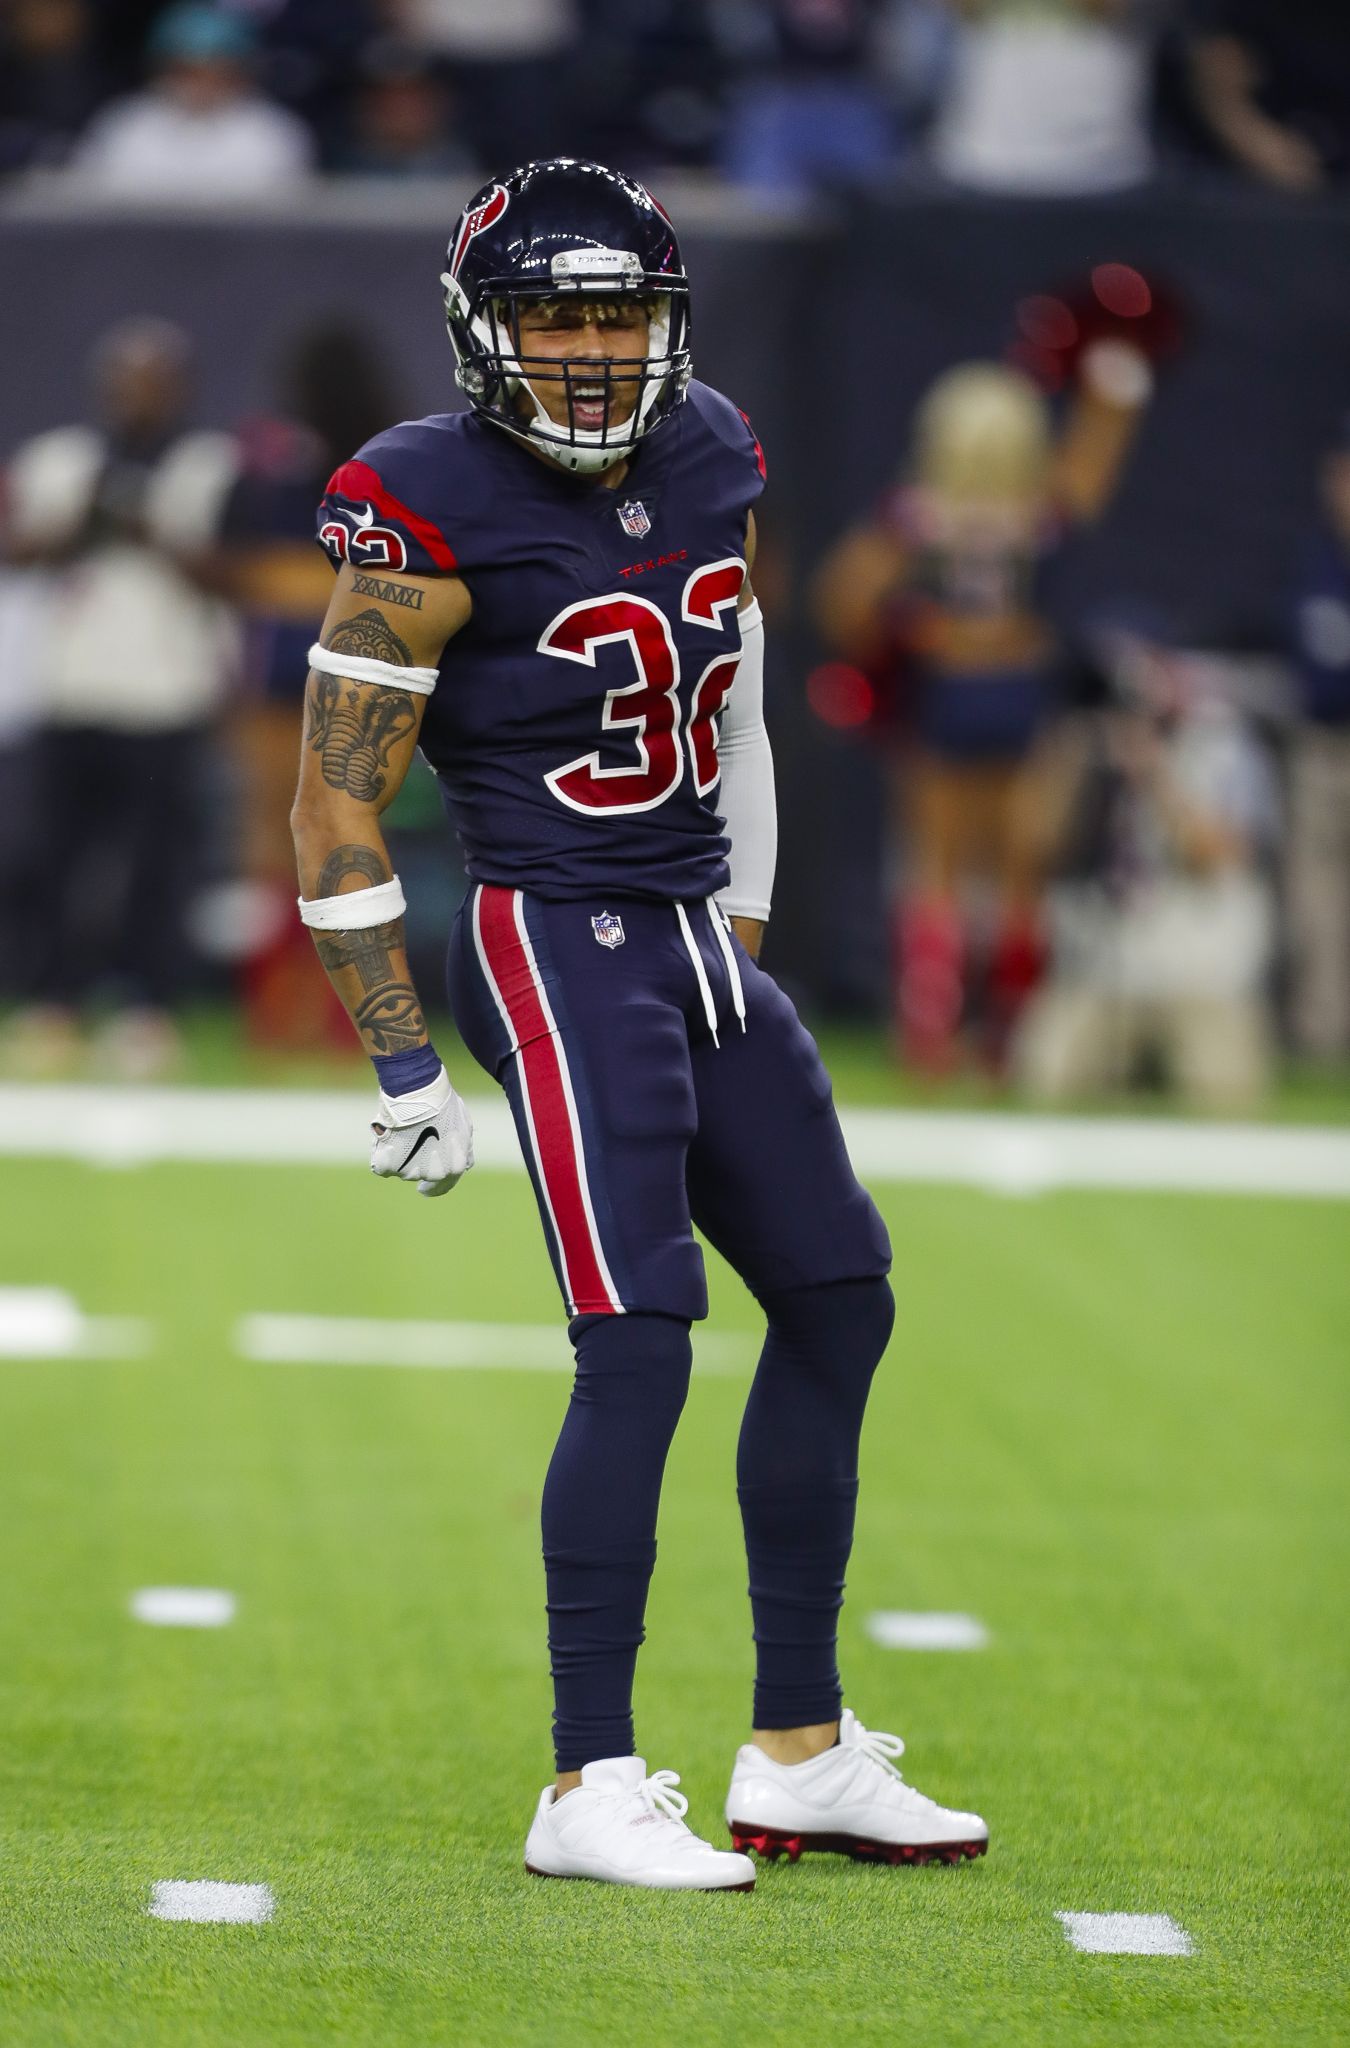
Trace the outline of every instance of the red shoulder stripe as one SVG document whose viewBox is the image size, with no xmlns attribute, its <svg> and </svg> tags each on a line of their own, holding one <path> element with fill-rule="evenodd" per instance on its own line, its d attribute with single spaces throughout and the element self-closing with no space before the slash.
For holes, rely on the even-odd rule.
<svg viewBox="0 0 1350 2048">
<path fill-rule="evenodd" d="M 749 430 L 752 440 L 755 459 L 761 479 L 767 481 L 766 465 L 762 447 L 754 432 L 753 426 L 747 413 L 738 406 L 737 410 Z"/>
<path fill-rule="evenodd" d="M 383 518 L 401 523 L 421 544 L 428 556 L 446 573 L 457 569 L 456 557 L 437 527 L 413 511 L 387 491 L 375 470 L 360 460 L 348 460 L 334 473 L 327 486 L 327 493 L 351 499 L 367 500 Z"/>
</svg>

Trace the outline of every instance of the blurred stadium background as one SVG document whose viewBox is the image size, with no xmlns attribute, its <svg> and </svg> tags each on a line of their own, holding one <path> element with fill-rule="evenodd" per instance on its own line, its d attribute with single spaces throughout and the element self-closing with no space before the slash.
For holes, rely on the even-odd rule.
<svg viewBox="0 0 1350 2048">
<path fill-rule="evenodd" d="M 1332 1955 L 1343 1916 L 1344 1534 L 1350 1087 L 1350 29 L 1340 0 L 395 0 L 0 0 L 0 1186 L 0 1461 L 8 1496 L 3 1577 L 8 2037 L 20 2042 L 597 2041 L 639 2024 L 655 2042 L 810 2022 L 842 2039 L 1204 2041 L 1345 2039 Z M 296 920 L 287 826 L 305 661 L 330 580 L 311 530 L 326 473 L 387 419 L 457 405 L 436 282 L 450 221 L 484 177 L 553 150 L 600 156 L 641 174 L 677 222 L 694 287 L 695 369 L 748 411 L 769 462 L 759 564 L 784 844 L 767 960 L 817 1030 L 900 1249 L 895 1375 L 879 1393 L 851 1618 L 853 1667 L 925 1759 L 919 1782 L 992 1812 L 996 1851 L 978 1872 L 883 1890 L 869 1871 L 769 1874 L 775 1920 L 743 1939 L 710 1910 L 518 1896 L 515 1844 L 542 1755 L 535 1502 L 564 1387 L 529 1375 L 566 1362 L 528 1194 L 487 1109 L 483 1166 L 446 1215 L 362 1179 L 368 1075 Z M 727 1275 L 676 1461 L 643 1711 L 711 1816 L 746 1669 L 729 1455 L 754 1316 Z M 410 779 L 392 817 L 416 973 L 434 1011 L 461 869 L 430 777 Z M 1058 1910 L 1173 1912 L 1195 1947 L 1164 1984 L 1072 1956 Z M 142 1912 L 151 1883 L 196 1878 L 272 1884 L 277 1922 L 253 1935 L 197 1930 L 193 1959 Z M 890 1660 L 862 1629 L 870 1608 L 970 1609 L 993 1633 L 979 1658 Z M 132 1594 L 162 1584 L 231 1589 L 239 1618 L 217 1636 L 137 1631 Z M 261 1371 L 306 1356 L 333 1374 Z"/>
</svg>

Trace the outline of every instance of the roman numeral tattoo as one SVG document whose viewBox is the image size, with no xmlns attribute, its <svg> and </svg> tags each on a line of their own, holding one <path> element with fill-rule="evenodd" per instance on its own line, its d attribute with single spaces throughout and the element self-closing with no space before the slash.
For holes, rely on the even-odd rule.
<svg viewBox="0 0 1350 2048">
<path fill-rule="evenodd" d="M 352 587 L 356 594 L 373 597 L 381 601 L 416 610 L 422 609 L 424 593 L 418 588 L 361 574 L 354 574 Z"/>
</svg>

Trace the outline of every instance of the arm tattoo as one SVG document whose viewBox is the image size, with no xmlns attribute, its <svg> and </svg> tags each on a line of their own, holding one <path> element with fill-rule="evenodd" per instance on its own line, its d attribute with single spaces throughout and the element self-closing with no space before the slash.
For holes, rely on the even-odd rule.
<svg viewBox="0 0 1350 2048">
<path fill-rule="evenodd" d="M 392 629 L 388 622 L 378 610 L 373 607 L 337 623 L 325 644 L 329 651 L 390 662 L 400 666 L 414 666 L 410 648 Z"/>
<path fill-rule="evenodd" d="M 418 999 L 410 982 L 403 981 L 386 983 L 367 994 L 353 1011 L 353 1017 L 359 1031 L 370 1039 L 375 1053 L 382 1055 L 414 1047 L 427 1041 L 427 1029 Z"/>
<path fill-rule="evenodd" d="M 326 859 L 320 871 L 316 891 L 318 897 L 337 895 L 341 892 L 341 883 L 350 876 L 361 875 L 368 886 L 376 886 L 392 879 L 392 873 L 387 863 L 374 848 L 360 843 L 347 843 L 338 846 Z"/>
<path fill-rule="evenodd" d="M 344 791 L 359 802 L 374 803 L 382 794 L 389 780 L 383 772 L 394 748 L 416 726 L 416 712 L 409 693 L 382 686 L 358 685 L 324 674 L 316 674 L 307 697 L 307 739 L 311 750 L 319 754 L 323 779 L 333 788 Z"/>
<path fill-rule="evenodd" d="M 364 994 L 392 978 L 391 948 L 403 944 L 402 919 L 398 919 L 379 926 L 344 932 L 315 931 L 316 949 L 325 968 L 331 973 L 350 966 L 357 969 Z"/>
<path fill-rule="evenodd" d="M 422 609 L 424 594 L 421 589 L 400 583 L 354 573 L 353 588 L 355 594 L 374 597 L 384 602 L 416 610 Z"/>
<path fill-rule="evenodd" d="M 314 937 L 319 959 L 331 976 L 354 967 L 361 989 L 352 1010 L 353 1020 L 372 1052 L 383 1055 L 425 1043 L 428 1031 L 415 991 L 409 981 L 397 978 L 391 952 L 404 946 L 403 921 L 399 919 L 377 926 L 344 932 L 315 930 Z M 373 848 L 352 842 L 334 849 L 320 871 L 317 894 L 321 896 L 338 894 L 343 880 L 354 874 L 373 886 L 389 879 L 388 865 Z"/>
</svg>

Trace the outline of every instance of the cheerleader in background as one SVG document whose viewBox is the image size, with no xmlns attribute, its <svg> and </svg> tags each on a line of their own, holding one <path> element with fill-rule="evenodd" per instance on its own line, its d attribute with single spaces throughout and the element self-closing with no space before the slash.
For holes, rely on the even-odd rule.
<svg viewBox="0 0 1350 2048">
<path fill-rule="evenodd" d="M 889 749 L 895 810 L 906 826 L 893 949 L 897 1048 L 906 1063 L 931 1076 L 956 1066 L 972 968 L 971 912 L 981 886 L 993 901 L 992 932 L 984 965 L 983 1052 L 999 1069 L 1016 1016 L 1042 971 L 1041 882 L 1034 829 L 1036 742 L 1055 706 L 1058 648 L 1045 608 L 1046 576 L 1069 531 L 1099 518 L 1111 497 L 1153 385 L 1144 352 L 1125 340 L 1103 337 L 1082 351 L 1067 420 L 1056 438 L 1047 399 L 1027 375 L 994 362 L 961 364 L 938 379 L 917 410 L 909 471 L 869 520 L 844 533 L 814 580 L 814 613 L 823 640 L 842 657 L 876 678 L 901 678 L 900 741 Z"/>
</svg>

